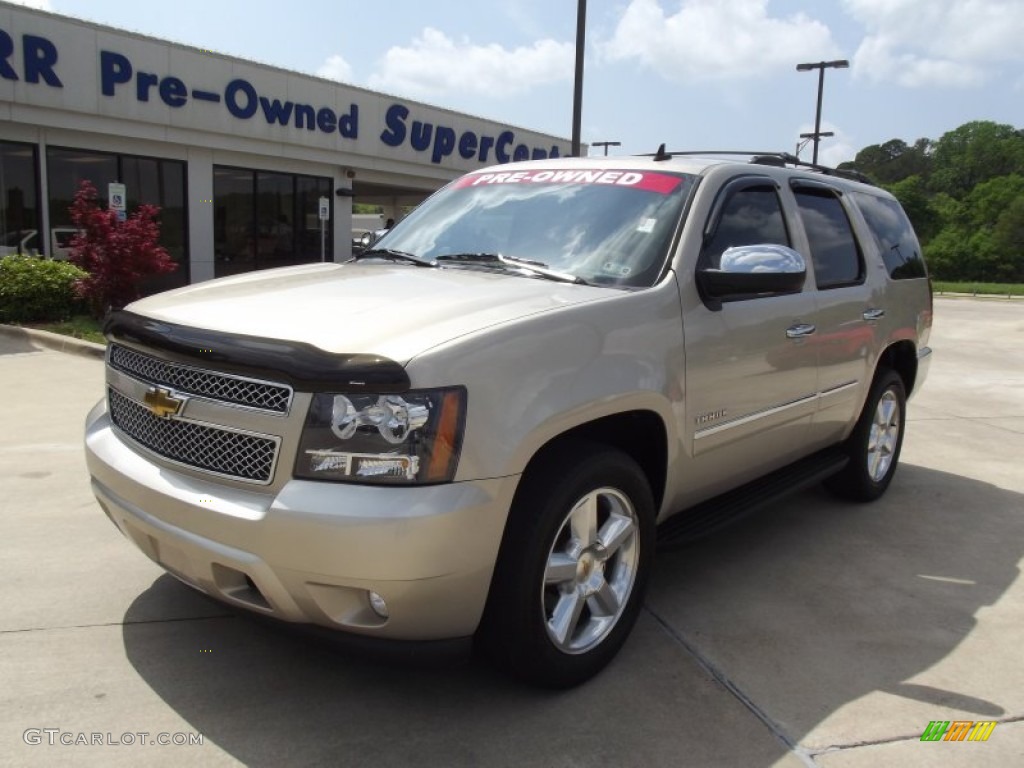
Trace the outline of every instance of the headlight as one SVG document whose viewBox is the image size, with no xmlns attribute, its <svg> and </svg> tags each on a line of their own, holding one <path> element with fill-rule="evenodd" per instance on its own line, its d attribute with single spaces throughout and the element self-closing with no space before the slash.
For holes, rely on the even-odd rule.
<svg viewBox="0 0 1024 768">
<path fill-rule="evenodd" d="M 345 394 L 323 393 L 314 395 L 305 423 L 297 455 L 294 475 L 299 478 L 370 483 L 409 484 L 449 482 L 454 476 L 462 441 L 466 396 L 464 388 L 413 391 L 399 395 Z"/>
</svg>

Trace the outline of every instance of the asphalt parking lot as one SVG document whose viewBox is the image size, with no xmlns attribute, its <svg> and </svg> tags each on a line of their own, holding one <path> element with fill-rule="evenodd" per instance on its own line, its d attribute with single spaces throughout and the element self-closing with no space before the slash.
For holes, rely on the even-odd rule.
<svg viewBox="0 0 1024 768">
<path fill-rule="evenodd" d="M 901 467 L 887 496 L 872 506 L 847 505 L 815 490 L 791 497 L 705 542 L 660 556 L 645 611 L 624 651 L 601 676 L 576 690 L 554 693 L 525 689 L 470 661 L 387 663 L 224 610 L 182 586 L 122 539 L 90 495 L 81 444 L 83 416 L 103 392 L 100 360 L 43 348 L 30 340 L 0 334 L 0 389 L 4 401 L 0 448 L 0 765 L 118 765 L 551 766 L 963 766 L 1024 764 L 1024 584 L 1019 576 L 1024 550 L 1024 302 L 939 298 L 932 341 L 936 357 L 924 389 L 912 401 Z M 921 733 L 932 720 L 997 721 L 988 742 L 921 742 Z M 162 734 L 178 742 L 202 733 L 202 744 L 151 745 Z"/>
</svg>

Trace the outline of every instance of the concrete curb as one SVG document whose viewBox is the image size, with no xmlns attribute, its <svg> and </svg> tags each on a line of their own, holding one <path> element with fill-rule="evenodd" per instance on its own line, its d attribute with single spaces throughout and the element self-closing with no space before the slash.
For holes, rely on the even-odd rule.
<svg viewBox="0 0 1024 768">
<path fill-rule="evenodd" d="M 965 299 L 1000 300 L 1005 301 L 1020 301 L 1024 300 L 1024 296 L 1007 294 L 981 294 L 934 291 L 935 298 Z"/>
<path fill-rule="evenodd" d="M 92 342 L 42 330 L 8 325 L 0 325 L 0 335 L 29 342 L 36 345 L 63 352 L 101 359 L 105 356 L 106 346 Z"/>
</svg>

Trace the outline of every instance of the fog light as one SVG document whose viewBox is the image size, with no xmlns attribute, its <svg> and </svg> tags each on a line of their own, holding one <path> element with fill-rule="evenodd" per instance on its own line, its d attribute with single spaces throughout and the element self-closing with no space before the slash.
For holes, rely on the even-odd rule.
<svg viewBox="0 0 1024 768">
<path fill-rule="evenodd" d="M 368 593 L 371 607 L 378 616 L 384 619 L 389 618 L 389 612 L 385 600 L 376 592 L 371 591 Z"/>
</svg>

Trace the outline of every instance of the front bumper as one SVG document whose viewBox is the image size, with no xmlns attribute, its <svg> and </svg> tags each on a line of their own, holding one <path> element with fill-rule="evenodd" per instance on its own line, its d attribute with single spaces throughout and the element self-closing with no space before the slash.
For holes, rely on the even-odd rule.
<svg viewBox="0 0 1024 768">
<path fill-rule="evenodd" d="M 117 436 L 101 401 L 86 418 L 86 456 L 96 498 L 115 525 L 149 557 L 184 582 L 219 600 L 290 622 L 303 622 L 390 639 L 427 640 L 468 636 L 474 632 L 482 614 L 507 515 L 518 477 L 402 488 L 291 480 L 275 493 L 241 488 L 178 471 L 139 454 Z M 388 616 L 384 618 L 370 607 L 370 590 L 385 598 Z"/>
</svg>

